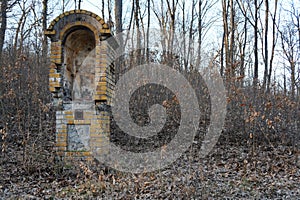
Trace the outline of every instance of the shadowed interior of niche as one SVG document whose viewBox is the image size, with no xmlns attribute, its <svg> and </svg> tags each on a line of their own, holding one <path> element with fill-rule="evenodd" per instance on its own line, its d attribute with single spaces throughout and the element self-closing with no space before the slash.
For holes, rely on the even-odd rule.
<svg viewBox="0 0 300 200">
<path fill-rule="evenodd" d="M 93 32 L 86 28 L 80 27 L 81 28 L 70 32 L 66 37 L 65 42 L 63 46 L 64 50 L 64 63 L 65 67 L 64 74 L 64 100 L 68 101 L 75 100 L 92 100 L 94 92 L 95 72 L 95 38 Z"/>
</svg>

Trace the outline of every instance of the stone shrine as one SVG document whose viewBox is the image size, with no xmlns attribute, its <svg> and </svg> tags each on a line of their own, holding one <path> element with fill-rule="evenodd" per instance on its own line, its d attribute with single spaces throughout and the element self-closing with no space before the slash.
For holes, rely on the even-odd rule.
<svg viewBox="0 0 300 200">
<path fill-rule="evenodd" d="M 53 105 L 56 110 L 56 145 L 57 155 L 62 158 L 73 157 L 91 159 L 93 154 L 105 154 L 108 150 L 110 130 L 110 120 L 113 92 L 115 84 L 115 70 L 113 62 L 117 43 L 111 37 L 112 35 L 109 27 L 102 18 L 91 12 L 84 10 L 71 10 L 60 15 L 52 21 L 45 33 L 51 40 L 51 60 L 49 78 L 49 88 L 52 94 Z"/>
</svg>

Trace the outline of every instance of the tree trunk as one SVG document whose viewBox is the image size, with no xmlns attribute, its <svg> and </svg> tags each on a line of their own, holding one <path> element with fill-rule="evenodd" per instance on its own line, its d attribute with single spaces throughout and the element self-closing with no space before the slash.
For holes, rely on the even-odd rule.
<svg viewBox="0 0 300 200">
<path fill-rule="evenodd" d="M 266 89 L 266 86 L 268 74 L 268 37 L 269 15 L 269 0 L 265 0 L 265 23 L 264 40 L 264 64 L 265 68 L 264 70 L 263 85 L 263 89 Z"/>
<path fill-rule="evenodd" d="M 5 39 L 5 35 L 7 23 L 7 15 L 6 17 L 7 11 L 7 0 L 2 0 L 1 5 L 1 19 L 0 36 L 0 66 L 2 63 L 2 53 Z"/>
<path fill-rule="evenodd" d="M 136 39 L 136 46 L 137 44 L 136 50 L 137 48 L 136 53 L 136 64 L 139 65 L 140 65 L 142 60 L 141 55 L 142 57 L 141 50 L 141 37 L 140 22 L 141 24 L 139 16 L 140 7 L 139 9 L 140 5 L 139 0 L 135 0 L 135 10 L 134 14 L 136 27 L 137 32 Z"/>
<path fill-rule="evenodd" d="M 115 0 L 114 4 L 115 14 L 115 21 L 116 33 L 118 37 L 118 41 L 121 46 L 121 48 L 123 47 L 124 43 L 122 35 L 119 34 L 123 31 L 122 24 L 122 0 Z M 121 67 L 122 58 L 121 57 L 117 59 L 115 63 L 116 67 L 116 80 L 118 80 L 121 73 L 122 73 L 123 69 Z M 121 51 L 123 50 L 122 48 Z M 103 14 L 104 16 L 104 13 Z"/>
<path fill-rule="evenodd" d="M 48 42 L 47 37 L 44 33 L 42 44 L 42 63 L 43 67 L 46 67 L 47 62 L 48 46 Z M 43 30 L 44 32 L 47 28 L 47 20 L 48 4 L 48 0 L 43 0 L 43 4 L 42 19 L 42 24 Z"/>
<path fill-rule="evenodd" d="M 234 59 L 235 45 L 235 12 L 234 7 L 233 0 L 230 0 L 230 35 L 230 48 L 229 52 L 230 56 L 229 55 L 230 64 L 229 62 L 230 70 L 230 76 L 231 78 L 235 76 L 235 69 L 234 65 L 235 65 Z"/>
<path fill-rule="evenodd" d="M 278 0 L 275 0 L 275 6 L 274 10 L 275 8 L 274 15 L 272 21 L 273 21 L 272 28 L 272 45 L 271 56 L 269 66 L 269 71 L 267 81 L 267 90 L 268 94 L 270 92 L 271 76 L 273 68 L 273 62 L 275 53 L 276 41 L 277 40 L 276 37 L 276 18 L 277 10 Z"/>
<path fill-rule="evenodd" d="M 258 4 L 258 0 L 254 0 L 255 4 L 255 10 L 254 27 L 254 55 L 255 59 L 254 64 L 254 70 L 253 85 L 254 89 L 256 89 L 258 81 L 258 67 L 259 63 L 258 58 L 258 8 L 259 10 Z"/>
<path fill-rule="evenodd" d="M 149 46 L 149 40 L 150 32 L 149 34 L 150 28 L 150 16 L 151 18 L 150 12 L 151 14 L 150 9 L 151 9 L 150 6 L 150 0 L 147 0 L 147 14 L 148 12 L 147 26 L 146 41 L 146 59 L 148 64 L 150 59 Z"/>
<path fill-rule="evenodd" d="M 105 0 L 102 0 L 101 7 L 102 18 L 105 19 Z M 115 18 L 115 20 L 117 24 L 117 20 Z M 114 3 L 116 4 L 116 2 Z M 115 6 L 116 6 L 117 5 L 115 5 Z M 116 11 L 115 10 L 115 12 L 116 12 Z M 117 13 L 116 14 L 117 16 Z"/>
<path fill-rule="evenodd" d="M 220 60 L 221 65 L 220 63 L 221 66 L 220 67 L 220 74 L 223 78 L 224 72 L 224 45 L 225 41 L 224 43 L 225 39 L 225 32 L 223 32 L 222 43 L 221 51 Z"/>
<path fill-rule="evenodd" d="M 196 63 L 196 67 L 199 68 L 201 64 L 202 58 L 201 59 L 202 47 L 202 35 L 203 25 L 203 21 L 202 17 L 203 15 L 202 6 L 202 2 L 203 4 L 202 0 L 199 0 L 198 5 L 198 14 L 199 12 L 198 21 L 198 30 L 199 28 L 198 33 L 198 51 Z M 223 56 L 222 53 L 221 56 Z M 223 44 L 222 47 L 224 46 Z M 222 63 L 221 64 L 222 66 Z"/>
<path fill-rule="evenodd" d="M 173 64 L 173 54 L 170 52 L 173 52 L 174 39 L 175 33 L 175 26 L 176 12 L 178 1 L 179 0 L 172 0 L 172 4 L 172 6 L 170 2 L 171 0 L 166 0 L 168 11 L 170 18 L 169 27 L 170 25 L 169 32 L 169 37 L 167 49 L 167 62 L 169 66 L 174 67 Z"/>
<path fill-rule="evenodd" d="M 187 58 L 191 61 L 189 62 L 190 66 L 190 71 L 194 71 L 195 70 L 193 61 L 192 61 L 194 58 L 194 54 L 193 33 L 194 18 L 195 16 L 194 17 L 195 9 L 195 0 L 192 0 L 192 10 L 191 17 L 192 15 L 189 29 L 189 35 L 188 52 L 188 56 Z M 185 23 L 184 21 L 183 23 Z"/>
<path fill-rule="evenodd" d="M 224 38 L 223 43 L 224 41 L 225 58 L 225 76 L 227 80 L 229 79 L 230 75 L 230 68 L 229 64 L 230 60 L 229 51 L 229 37 L 228 18 L 228 13 L 227 9 L 228 3 L 227 4 L 226 0 L 223 0 L 223 24 L 224 34 Z"/>
<path fill-rule="evenodd" d="M 240 71 L 240 75 L 241 77 L 245 77 L 245 56 L 246 52 L 247 40 L 248 32 L 247 23 L 247 19 L 245 16 L 244 29 L 244 41 L 243 45 L 241 49 L 242 53 L 241 51 L 241 58 Z M 241 87 L 244 87 L 244 82 L 242 79 L 241 83 Z"/>
</svg>

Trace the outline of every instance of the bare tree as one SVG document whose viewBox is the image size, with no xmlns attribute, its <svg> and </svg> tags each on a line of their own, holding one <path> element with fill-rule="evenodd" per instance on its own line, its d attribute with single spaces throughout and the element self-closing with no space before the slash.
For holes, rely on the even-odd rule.
<svg viewBox="0 0 300 200">
<path fill-rule="evenodd" d="M 5 35 L 7 24 L 7 2 L 8 4 L 7 0 L 2 0 L 1 3 L 1 17 L 0 21 L 1 25 L 0 30 L 0 66 L 2 63 L 2 52 L 4 44 L 5 39 Z"/>
<path fill-rule="evenodd" d="M 179 4 L 179 0 L 169 0 L 165 1 L 161 0 L 160 7 L 160 11 L 155 5 L 154 1 L 152 2 L 154 6 L 153 7 L 153 11 L 159 23 L 161 34 L 162 32 L 163 38 L 161 39 L 161 43 L 163 51 L 162 55 L 163 59 L 163 63 L 164 62 L 173 67 L 174 62 L 173 61 L 173 55 L 171 52 L 173 51 L 174 39 L 176 28 L 177 9 Z"/>
<path fill-rule="evenodd" d="M 45 67 L 47 63 L 48 46 L 48 42 L 47 37 L 44 33 L 42 43 L 42 65 Z M 43 4 L 42 17 L 42 29 L 45 30 L 47 29 L 47 24 L 48 8 L 48 0 L 43 0 Z"/>
<path fill-rule="evenodd" d="M 200 65 L 202 61 L 202 54 L 204 49 L 203 46 L 203 42 L 207 33 L 210 29 L 210 28 L 217 19 L 217 18 L 210 16 L 209 17 L 209 13 L 217 3 L 219 1 L 205 0 L 198 0 L 198 12 L 195 14 L 198 14 L 198 22 L 197 26 L 198 32 L 198 40 L 197 55 L 196 66 L 200 66 Z M 195 3 L 197 2 L 196 0 Z"/>
<path fill-rule="evenodd" d="M 268 74 L 269 60 L 268 61 L 269 55 L 268 46 L 269 24 L 269 0 L 264 0 L 265 4 L 265 14 L 264 31 L 264 39 L 261 41 L 264 41 L 264 44 L 262 45 L 264 50 L 263 52 L 264 68 L 263 85 L 263 89 L 267 88 L 266 87 Z"/>
<path fill-rule="evenodd" d="M 122 12 L 123 0 L 115 0 L 114 2 L 115 20 L 116 34 L 118 34 L 122 32 L 123 31 L 122 24 Z M 116 67 L 116 78 L 118 79 L 119 76 L 121 71 L 122 71 L 121 66 L 122 59 L 120 58 L 118 59 L 117 59 L 115 63 Z M 119 35 L 118 39 L 121 46 L 123 46 L 124 40 L 123 42 L 123 37 Z M 104 5 L 104 1 L 102 1 L 102 5 Z M 104 11 L 102 11 L 103 13 L 103 18 L 104 16 Z"/>
<path fill-rule="evenodd" d="M 276 18 L 277 14 L 278 0 L 275 0 L 274 12 L 272 18 L 272 43 L 271 56 L 269 66 L 269 71 L 267 79 L 267 92 L 269 92 L 270 91 L 271 77 L 273 69 L 273 64 L 275 52 L 275 48 L 277 43 L 277 39 L 276 26 Z"/>
<path fill-rule="evenodd" d="M 226 71 L 229 70 L 229 34 L 228 16 L 228 9 L 229 3 L 227 0 L 223 0 L 222 2 L 222 6 L 223 24 L 223 34 L 222 49 L 222 53 L 225 52 L 221 55 L 222 57 L 221 60 L 223 66 L 223 59 L 224 61 L 225 61 L 225 68 L 222 66 L 221 67 L 221 73 L 223 76 L 224 70 L 223 72 L 224 68 Z M 225 54 L 225 59 L 224 59 L 223 58 L 223 55 Z"/>
<path fill-rule="evenodd" d="M 289 64 L 288 69 L 290 72 L 290 80 L 291 80 L 290 84 L 291 98 L 294 99 L 295 95 L 296 87 L 300 87 L 297 84 L 297 77 L 299 76 L 299 72 L 296 67 L 298 66 L 299 68 L 299 62 L 297 65 L 297 59 L 299 59 L 299 54 L 300 44 L 299 46 L 300 34 L 299 28 L 300 20 L 300 16 L 294 4 L 292 3 L 290 8 L 288 12 L 289 19 L 285 21 L 285 22 L 281 30 L 278 26 L 278 30 L 280 34 L 282 51 L 288 63 Z"/>
<path fill-rule="evenodd" d="M 150 57 L 149 41 L 150 34 L 150 30 L 151 16 L 151 1 L 149 0 L 147 0 L 147 26 L 146 41 L 146 59 L 147 63 L 149 63 Z"/>
<path fill-rule="evenodd" d="M 18 55 L 22 52 L 23 44 L 23 43 L 26 37 L 28 36 L 30 29 L 24 30 L 28 27 L 25 27 L 28 15 L 30 14 L 32 8 L 33 8 L 32 6 L 28 6 L 26 0 L 24 0 L 21 2 L 18 1 L 19 8 L 21 11 L 21 15 L 18 21 L 17 27 L 14 39 L 13 52 L 16 54 L 14 55 Z"/>
<path fill-rule="evenodd" d="M 175 28 L 176 12 L 178 4 L 178 0 L 172 0 L 172 3 L 171 0 L 166 0 L 168 10 L 169 18 L 170 16 L 170 21 L 169 25 L 170 27 L 169 31 L 170 35 L 168 42 L 168 52 L 172 52 L 173 47 L 174 43 L 174 37 L 176 26 Z M 172 58 L 168 58 L 171 59 L 172 61 Z"/>
<path fill-rule="evenodd" d="M 224 33 L 223 38 L 223 45 L 222 49 L 226 50 L 225 51 L 225 64 L 226 68 L 225 69 L 225 75 L 228 81 L 233 77 L 235 76 L 235 48 L 236 50 L 235 44 L 236 46 L 235 39 L 236 28 L 235 15 L 235 8 L 233 0 L 224 0 L 222 1 L 222 5 L 223 11 L 222 9 L 223 15 L 223 29 Z"/>
<path fill-rule="evenodd" d="M 142 60 L 142 53 L 141 49 L 142 45 L 141 36 L 141 24 L 142 22 L 140 18 L 140 4 L 139 0 L 135 0 L 134 15 L 135 22 L 136 36 L 136 54 L 136 62 L 138 65 L 141 64 Z"/>
<path fill-rule="evenodd" d="M 254 90 L 257 86 L 258 80 L 258 76 L 259 56 L 258 41 L 259 37 L 259 22 L 258 24 L 260 17 L 259 13 L 262 3 L 263 5 L 263 1 L 261 0 L 254 0 L 254 4 L 253 6 L 253 2 L 248 0 L 247 1 L 243 1 L 239 0 L 237 2 L 241 11 L 253 28 L 254 36 L 254 69 L 253 82 Z M 254 6 L 254 10 L 252 9 Z"/>
</svg>

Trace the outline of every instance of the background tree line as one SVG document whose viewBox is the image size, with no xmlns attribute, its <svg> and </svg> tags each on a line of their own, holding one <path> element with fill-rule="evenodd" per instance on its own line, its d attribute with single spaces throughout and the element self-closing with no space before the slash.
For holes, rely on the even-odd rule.
<svg viewBox="0 0 300 200">
<path fill-rule="evenodd" d="M 135 0 L 129 1 L 115 0 L 87 1 L 99 8 L 99 15 L 107 21 L 116 34 L 126 30 L 132 30 L 120 40 L 126 46 L 135 46 L 139 50 L 128 52 L 117 61 L 117 76 L 121 75 L 132 67 L 142 63 L 156 62 L 166 64 L 184 73 L 194 73 L 212 63 L 218 67 L 228 91 L 228 110 L 227 121 L 224 132 L 228 140 L 235 139 L 246 141 L 252 145 L 254 151 L 258 142 L 262 139 L 268 143 L 275 141 L 284 142 L 295 145 L 299 138 L 300 94 L 300 64 L 299 60 L 300 46 L 300 27 L 299 0 L 290 1 L 252 0 L 193 0 L 189 1 L 179 0 Z M 53 141 L 54 135 L 54 118 L 50 103 L 50 98 L 48 90 L 48 51 L 49 47 L 47 39 L 43 33 L 52 18 L 67 9 L 79 8 L 81 1 L 62 1 L 50 2 L 46 0 L 1 0 L 0 39 L 0 127 L 4 129 L 1 141 L 3 153 L 7 148 L 8 143 L 15 140 L 22 156 L 20 161 L 27 167 L 32 165 L 34 160 L 41 159 L 37 149 L 51 148 L 51 144 L 43 141 Z M 181 56 L 170 53 L 174 48 L 178 48 L 175 39 L 175 34 L 183 34 L 183 41 L 179 48 L 186 49 Z M 151 28 L 158 28 L 165 37 L 157 41 L 152 40 Z M 152 48 L 153 42 L 157 42 L 165 50 L 161 51 Z"/>
</svg>

